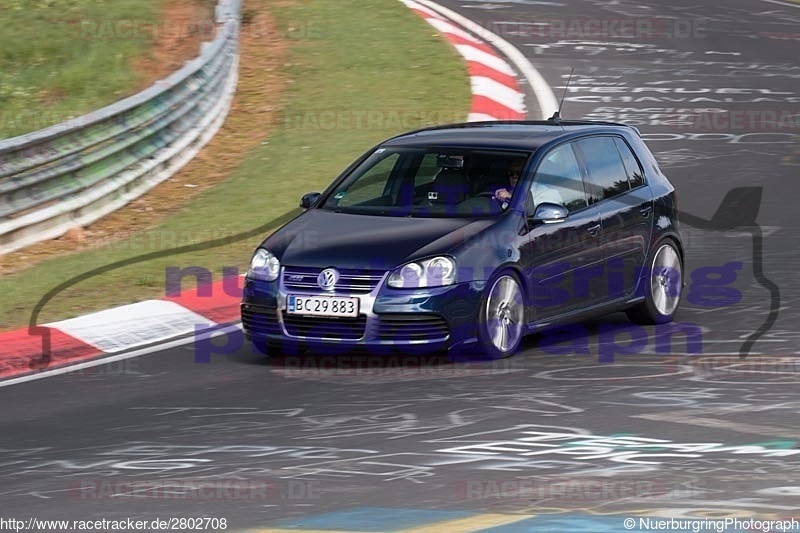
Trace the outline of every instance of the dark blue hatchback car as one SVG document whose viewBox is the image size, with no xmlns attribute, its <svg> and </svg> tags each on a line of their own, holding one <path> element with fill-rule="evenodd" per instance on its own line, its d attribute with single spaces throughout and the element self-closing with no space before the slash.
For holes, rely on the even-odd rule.
<svg viewBox="0 0 800 533">
<path fill-rule="evenodd" d="M 307 210 L 264 240 L 255 252 L 246 278 L 242 306 L 244 332 L 261 352 L 275 355 L 302 344 L 323 353 L 339 353 L 359 345 L 379 353 L 453 350 L 475 352 L 497 359 L 515 353 L 524 334 L 594 315 L 623 310 L 637 323 L 670 322 L 676 312 L 683 287 L 683 248 L 679 232 L 676 194 L 635 128 L 619 124 L 551 120 L 547 121 L 470 123 L 430 128 L 401 135 L 383 142 L 356 161 L 322 193 L 305 194 L 300 205 Z"/>
</svg>

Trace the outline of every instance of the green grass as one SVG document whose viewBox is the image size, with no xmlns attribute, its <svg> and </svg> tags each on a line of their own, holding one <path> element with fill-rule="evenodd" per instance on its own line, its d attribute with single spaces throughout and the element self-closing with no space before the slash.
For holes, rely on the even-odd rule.
<svg viewBox="0 0 800 533">
<path fill-rule="evenodd" d="M 156 20 L 163 0 L 1 0 L 0 5 L 0 117 L 0 139 L 27 133 L 97 109 L 133 93 L 137 82 L 131 60 L 143 54 L 151 42 L 152 31 L 133 31 L 133 24 Z M 122 26 L 116 25 L 116 21 L 126 21 Z"/>
<path fill-rule="evenodd" d="M 360 0 L 354 3 L 337 0 L 298 0 L 293 7 L 270 7 L 282 31 L 291 36 L 289 57 L 283 68 L 292 80 L 281 104 L 285 118 L 275 132 L 249 155 L 225 182 L 204 193 L 167 221 L 142 235 L 109 246 L 51 260 L 0 280 L 0 327 L 25 324 L 36 301 L 60 282 L 98 267 L 172 246 L 251 230 L 296 208 L 302 193 L 323 189 L 337 174 L 364 151 L 384 138 L 415 127 L 433 120 L 464 120 L 469 106 L 469 85 L 461 58 L 438 34 L 397 0 Z M 84 281 L 57 296 L 45 307 L 40 322 L 65 318 L 116 305 L 164 295 L 165 268 L 200 266 L 219 276 L 223 266 L 238 266 L 243 273 L 251 254 L 263 235 L 211 249 L 134 264 Z M 334 117 L 350 118 L 349 124 L 335 122 Z"/>
</svg>

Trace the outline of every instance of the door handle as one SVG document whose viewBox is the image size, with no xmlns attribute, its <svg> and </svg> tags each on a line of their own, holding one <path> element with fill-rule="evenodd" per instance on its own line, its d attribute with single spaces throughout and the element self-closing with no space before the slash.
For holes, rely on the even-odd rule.
<svg viewBox="0 0 800 533">
<path fill-rule="evenodd" d="M 650 213 L 652 210 L 652 206 L 646 206 L 640 208 L 640 213 L 643 218 L 645 218 L 649 217 Z"/>
<path fill-rule="evenodd" d="M 597 236 L 601 228 L 601 224 L 598 224 L 600 223 L 587 227 L 587 232 L 592 236 Z"/>
</svg>

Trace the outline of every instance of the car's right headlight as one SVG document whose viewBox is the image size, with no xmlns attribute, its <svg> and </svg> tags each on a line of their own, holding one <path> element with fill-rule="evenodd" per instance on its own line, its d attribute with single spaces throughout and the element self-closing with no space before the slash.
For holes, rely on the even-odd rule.
<svg viewBox="0 0 800 533">
<path fill-rule="evenodd" d="M 248 272 L 248 277 L 268 281 L 274 281 L 278 278 L 280 271 L 280 262 L 277 257 L 267 250 L 259 247 L 254 254 L 251 260 Z"/>
</svg>

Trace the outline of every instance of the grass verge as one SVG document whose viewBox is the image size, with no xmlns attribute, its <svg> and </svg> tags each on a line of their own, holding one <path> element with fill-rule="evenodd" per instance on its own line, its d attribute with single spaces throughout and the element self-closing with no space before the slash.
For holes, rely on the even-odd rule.
<svg viewBox="0 0 800 533">
<path fill-rule="evenodd" d="M 106 105 L 128 94 L 137 82 L 132 61 L 143 53 L 150 42 L 145 33 L 131 34 L 129 38 L 92 38 L 89 32 L 91 25 L 101 21 L 132 19 L 154 19 L 160 0 L 117 0 L 99 3 L 93 0 L 11 0 L 0 11 L 0 96 L 0 138 L 6 138 L 42 128 Z"/>
<path fill-rule="evenodd" d="M 321 189 L 363 151 L 386 137 L 418 126 L 465 119 L 469 103 L 469 87 L 464 66 L 458 54 L 425 23 L 396 0 L 364 0 L 354 3 L 331 0 L 269 2 L 265 0 L 247 1 L 246 9 L 267 9 L 277 20 L 279 29 L 291 42 L 283 72 L 290 82 L 283 94 L 279 119 L 271 135 L 254 148 L 227 180 L 193 199 L 189 204 L 157 226 L 98 248 L 52 259 L 0 279 L 0 329 L 26 324 L 35 302 L 59 283 L 93 269 L 144 254 L 251 230 L 295 208 L 303 192 Z M 224 267 L 239 267 L 243 273 L 253 248 L 263 235 L 203 251 L 170 256 L 121 268 L 86 280 L 58 295 L 44 310 L 39 322 L 61 319 L 120 304 L 164 295 L 165 272 L 168 267 L 203 267 L 219 277 Z"/>
<path fill-rule="evenodd" d="M 211 0 L 42 0 L 5 0 L 0 6 L 0 140 L 43 128 L 98 109 L 148 86 L 165 72 L 160 67 L 174 69 L 173 58 L 182 61 L 198 55 L 200 42 L 211 38 Z M 154 44 L 168 44 L 168 52 L 157 58 L 150 55 Z"/>
</svg>

